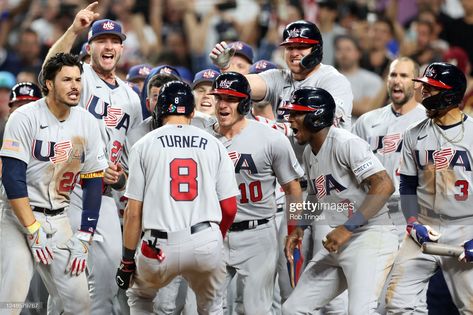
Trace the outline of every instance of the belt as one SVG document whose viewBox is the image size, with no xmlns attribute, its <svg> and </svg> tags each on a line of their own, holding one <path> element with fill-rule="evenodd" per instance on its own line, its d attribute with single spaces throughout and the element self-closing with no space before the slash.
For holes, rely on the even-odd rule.
<svg viewBox="0 0 473 315">
<path fill-rule="evenodd" d="M 201 222 L 194 225 L 190 227 L 191 234 L 193 234 L 208 228 L 211 226 L 209 221 L 204 221 L 206 222 Z M 163 231 L 151 229 L 150 231 L 150 235 L 153 237 L 163 239 L 168 239 L 168 233 Z"/>
<path fill-rule="evenodd" d="M 232 231 L 242 231 L 250 229 L 255 229 L 257 226 L 265 224 L 269 222 L 269 219 L 261 219 L 259 220 L 251 220 L 238 222 L 231 225 L 229 230 Z"/>
<path fill-rule="evenodd" d="M 456 220 L 470 218 L 468 219 L 473 219 L 473 216 L 471 215 L 462 216 L 454 217 L 443 214 L 436 213 L 434 210 L 428 208 L 422 207 L 421 206 L 420 214 L 424 215 L 430 218 L 445 220 Z"/>
<path fill-rule="evenodd" d="M 43 214 L 53 216 L 58 215 L 63 213 L 65 209 L 64 207 L 62 208 L 57 209 L 53 210 L 45 208 L 39 207 L 32 207 L 32 209 L 33 211 L 43 213 Z"/>
<path fill-rule="evenodd" d="M 277 211 L 275 212 L 279 213 L 284 211 L 284 205 L 277 207 Z"/>
</svg>

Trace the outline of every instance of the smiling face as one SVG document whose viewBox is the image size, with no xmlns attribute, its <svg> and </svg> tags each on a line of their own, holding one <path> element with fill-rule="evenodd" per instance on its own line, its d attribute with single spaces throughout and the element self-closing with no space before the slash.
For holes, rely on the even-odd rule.
<svg viewBox="0 0 473 315">
<path fill-rule="evenodd" d="M 122 41 L 118 36 L 109 34 L 105 34 L 97 37 L 93 39 L 89 46 L 89 53 L 91 57 L 91 64 L 98 72 L 103 73 L 109 73 L 114 72 L 117 64 L 122 54 L 123 50 L 123 46 Z"/>
<path fill-rule="evenodd" d="M 61 70 L 55 76 L 54 80 L 47 80 L 46 83 L 48 88 L 50 92 L 47 97 L 53 97 L 55 104 L 65 105 L 69 107 L 73 107 L 78 105 L 80 98 L 80 94 L 82 89 L 81 80 L 81 76 L 80 69 L 75 66 L 63 66 Z"/>
<path fill-rule="evenodd" d="M 387 83 L 388 94 L 393 104 L 398 106 L 402 106 L 408 102 L 414 95 L 414 81 L 411 80 L 415 78 L 415 72 L 414 65 L 411 61 L 401 60 L 392 61 L 389 71 Z"/>
<path fill-rule="evenodd" d="M 216 101 L 215 115 L 221 128 L 230 129 L 234 126 L 240 122 L 244 120 L 244 116 L 239 113 L 237 109 L 241 98 L 223 94 L 218 94 L 220 95 L 215 95 Z"/>
<path fill-rule="evenodd" d="M 212 83 L 208 82 L 204 82 L 197 85 L 193 90 L 197 110 L 203 113 L 213 116 L 215 115 L 216 104 L 216 100 L 214 96 L 208 94 L 212 89 Z"/>
<path fill-rule="evenodd" d="M 311 71 L 304 68 L 300 63 L 303 57 L 304 57 L 311 53 L 312 46 L 305 44 L 285 44 L 284 57 L 285 61 L 292 74 L 299 80 L 303 78 Z"/>
</svg>

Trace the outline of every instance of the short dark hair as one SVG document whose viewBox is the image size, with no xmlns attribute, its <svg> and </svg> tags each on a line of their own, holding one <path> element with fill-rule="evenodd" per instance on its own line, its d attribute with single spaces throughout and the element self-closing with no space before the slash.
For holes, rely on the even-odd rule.
<svg viewBox="0 0 473 315">
<path fill-rule="evenodd" d="M 44 65 L 42 71 L 42 91 L 45 96 L 48 95 L 49 91 L 46 85 L 46 80 L 54 80 L 58 72 L 61 71 L 62 67 L 67 66 L 73 67 L 76 66 L 80 69 L 80 73 L 83 74 L 83 67 L 80 61 L 78 56 L 68 53 L 57 53 L 57 54 L 48 59 Z"/>
</svg>

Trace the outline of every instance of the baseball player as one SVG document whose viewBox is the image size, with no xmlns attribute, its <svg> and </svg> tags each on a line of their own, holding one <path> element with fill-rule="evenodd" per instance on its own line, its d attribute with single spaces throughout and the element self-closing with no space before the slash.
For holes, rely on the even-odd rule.
<svg viewBox="0 0 473 315">
<path fill-rule="evenodd" d="M 370 150 L 368 143 L 347 131 L 332 126 L 336 108 L 335 101 L 328 92 L 320 88 L 302 88 L 293 92 L 290 102 L 281 108 L 290 112 L 289 120 L 298 144 L 309 144 L 304 151 L 303 159 L 308 179 L 309 204 L 314 207 L 306 207 L 300 218 L 289 216 L 288 220 L 301 222 L 306 225 L 312 220 L 318 220 L 322 224 L 330 224 L 333 228 L 326 236 L 323 241 L 324 248 L 317 252 L 307 266 L 294 290 L 282 307 L 282 314 L 307 314 L 322 307 L 343 291 L 348 288 L 348 314 L 371 314 L 376 311 L 378 298 L 387 274 L 391 267 L 398 244 L 394 226 L 390 222 L 385 203 L 394 190 L 393 184 L 383 166 Z M 286 254 L 290 262 L 294 246 L 302 239 L 303 229 L 298 226 L 288 237 L 286 244 Z"/>
<path fill-rule="evenodd" d="M 225 254 L 224 258 L 227 266 L 227 281 L 221 292 L 226 292 L 226 287 L 233 277 L 237 277 L 237 290 L 236 313 L 241 314 L 268 314 L 271 309 L 278 252 L 277 229 L 275 222 L 276 204 L 274 193 L 277 178 L 287 196 L 296 199 L 301 197 L 301 190 L 298 180 L 303 174 L 288 140 L 283 134 L 258 122 L 246 118 L 251 106 L 251 89 L 244 75 L 234 72 L 228 72 L 220 75 L 214 80 L 212 93 L 217 99 L 216 112 L 217 122 L 209 131 L 222 141 L 233 161 L 240 194 L 236 218 L 224 242 Z"/>
<path fill-rule="evenodd" d="M 405 235 L 405 220 L 402 214 L 399 210 L 399 170 L 401 157 L 402 139 L 403 134 L 408 127 L 417 122 L 426 118 L 425 112 L 425 108 L 415 100 L 414 82 L 411 80 L 419 76 L 419 66 L 411 59 L 407 57 L 401 57 L 391 62 L 387 79 L 387 89 L 388 95 L 391 100 L 391 104 L 369 112 L 361 116 L 356 122 L 353 127 L 352 132 L 368 142 L 370 144 L 371 150 L 384 166 L 394 183 L 395 191 L 388 202 L 388 206 L 391 216 L 399 231 L 401 241 Z"/>
<path fill-rule="evenodd" d="M 97 136 L 99 129 L 94 119 L 82 108 L 76 107 L 80 99 L 82 66 L 77 57 L 69 54 L 57 54 L 46 61 L 42 72 L 44 98 L 22 106 L 11 115 L 6 126 L 4 141 L 0 154 L 2 158 L 2 181 L 4 188 L 2 192 L 0 208 L 0 246 L 2 254 L 0 258 L 1 272 L 0 300 L 3 306 L 8 302 L 21 302 L 25 300 L 34 268 L 38 270 L 50 295 L 48 311 L 52 314 L 90 314 L 90 301 L 86 277 L 84 271 L 87 266 L 88 252 L 96 227 L 100 208 L 103 171 L 107 166 L 101 141 Z M 83 201 L 80 228 L 76 231 L 70 225 L 65 209 L 69 204 L 69 197 L 77 178 L 81 178 L 83 188 L 86 196 Z M 1 314 L 19 314 L 22 309 L 14 307 Z"/>
<path fill-rule="evenodd" d="M 416 312 L 418 307 L 423 307 L 422 294 L 429 279 L 439 267 L 442 271 L 455 304 L 461 314 L 468 314 L 472 313 L 471 300 L 473 293 L 473 264 L 464 263 L 473 261 L 473 232 L 471 225 L 473 218 L 469 196 L 472 192 L 471 183 L 473 179 L 471 171 L 471 161 L 473 142 L 472 138 L 466 136 L 473 128 L 472 121 L 458 107 L 462 100 L 466 87 L 466 79 L 462 71 L 455 66 L 445 63 L 432 63 L 426 68 L 422 77 L 414 80 L 422 83 L 422 103 L 427 110 L 427 118 L 407 130 L 403 139 L 400 183 L 401 207 L 407 221 L 407 234 L 394 264 L 386 300 L 388 314 L 402 314 Z M 420 245 L 425 242 L 436 242 L 454 245 L 464 244 L 464 252 L 457 258 L 428 255 L 421 252 Z"/>
<path fill-rule="evenodd" d="M 234 49 L 234 55 L 230 58 L 228 68 L 226 71 L 232 71 L 247 75 L 251 66 L 252 66 L 253 62 L 254 55 L 252 47 L 246 43 L 241 41 L 237 41 L 235 42 L 229 43 L 228 47 Z"/>
<path fill-rule="evenodd" d="M 127 132 L 139 124 L 142 120 L 140 100 L 137 94 L 123 81 L 115 75 L 115 70 L 123 50 L 123 42 L 126 38 L 119 23 L 108 19 L 98 20 L 91 24 L 98 15 L 94 10 L 99 3 L 95 2 L 78 12 L 72 24 L 58 41 L 51 48 L 48 55 L 58 51 L 69 51 L 78 34 L 90 27 L 88 34 L 88 51 L 91 56 L 90 64 L 84 64 L 84 71 L 82 75 L 83 91 L 79 105 L 83 107 L 96 119 L 105 148 L 105 154 L 110 166 L 105 171 L 101 211 L 102 220 L 98 223 L 96 235 L 103 237 L 102 242 L 98 242 L 91 248 L 88 278 L 92 302 L 92 313 L 108 315 L 112 313 L 112 302 L 118 291 L 114 278 L 114 270 L 120 258 L 122 245 L 120 224 L 117 207 L 110 193 L 111 188 L 120 185 L 119 180 L 123 171 L 120 160 Z M 83 195 L 80 186 L 77 184 L 71 196 L 71 204 L 69 214 L 71 221 L 78 225 L 81 210 L 81 200 Z"/>
<path fill-rule="evenodd" d="M 349 81 L 332 66 L 322 64 L 322 49 L 323 45 L 321 33 L 315 24 L 307 21 L 300 20 L 287 25 L 283 33 L 283 41 L 280 45 L 284 47 L 284 56 L 288 69 L 276 69 L 257 74 L 252 74 L 247 76 L 252 92 L 251 98 L 256 101 L 266 100 L 273 104 L 273 111 L 276 112 L 277 108 L 289 100 L 292 92 L 299 87 L 308 86 L 324 88 L 332 94 L 337 104 L 336 124 L 348 130 L 351 130 L 351 116 L 353 96 Z M 228 71 L 229 63 L 233 50 L 224 41 L 215 46 L 210 55 L 211 61 L 223 71 Z"/>
<path fill-rule="evenodd" d="M 42 98 L 41 89 L 35 84 L 31 82 L 18 82 L 12 89 L 10 94 L 9 109 L 10 114 L 20 107 L 26 104 L 39 99 Z"/>
<path fill-rule="evenodd" d="M 141 91 L 142 91 L 144 86 L 144 82 L 146 78 L 152 70 L 152 66 L 148 64 L 140 64 L 130 67 L 130 68 L 126 76 L 126 81 L 132 83 L 133 85 L 138 87 L 139 95 L 141 95 Z"/>
<path fill-rule="evenodd" d="M 115 278 L 120 287 L 127 289 L 134 273 L 134 283 L 128 291 L 130 309 L 132 314 L 148 314 L 153 312 L 153 301 L 157 291 L 178 275 L 182 275 L 196 294 L 199 314 L 222 314 L 222 302 L 217 292 L 225 278 L 225 267 L 223 259 L 222 239 L 233 221 L 236 211 L 236 196 L 238 192 L 232 163 L 223 145 L 209 134 L 193 126 L 189 126 L 194 110 L 194 99 L 190 87 L 183 82 L 173 81 L 164 85 L 158 97 L 157 110 L 158 129 L 150 132 L 133 146 L 130 156 L 130 173 L 125 196 L 129 198 L 124 227 L 124 249 L 122 262 Z M 139 244 L 140 248 L 136 254 L 135 264 L 135 250 Z M 144 237 L 140 240 L 142 231 Z"/>
<path fill-rule="evenodd" d="M 215 116 L 215 96 L 208 94 L 212 88 L 212 84 L 214 80 L 220 73 L 212 69 L 205 69 L 198 72 L 194 77 L 194 79 L 191 85 L 196 101 L 196 110 L 204 114 L 211 116 Z"/>
</svg>

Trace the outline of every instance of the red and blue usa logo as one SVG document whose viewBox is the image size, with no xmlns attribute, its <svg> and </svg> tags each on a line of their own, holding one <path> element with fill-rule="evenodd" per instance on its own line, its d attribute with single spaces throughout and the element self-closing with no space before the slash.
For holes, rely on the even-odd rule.
<svg viewBox="0 0 473 315">
<path fill-rule="evenodd" d="M 54 144 L 53 151 L 54 153 L 52 157 L 50 157 L 50 161 L 54 164 L 56 164 L 64 162 L 68 160 L 72 152 L 72 144 L 70 140 L 66 141 L 64 141 Z"/>
</svg>

